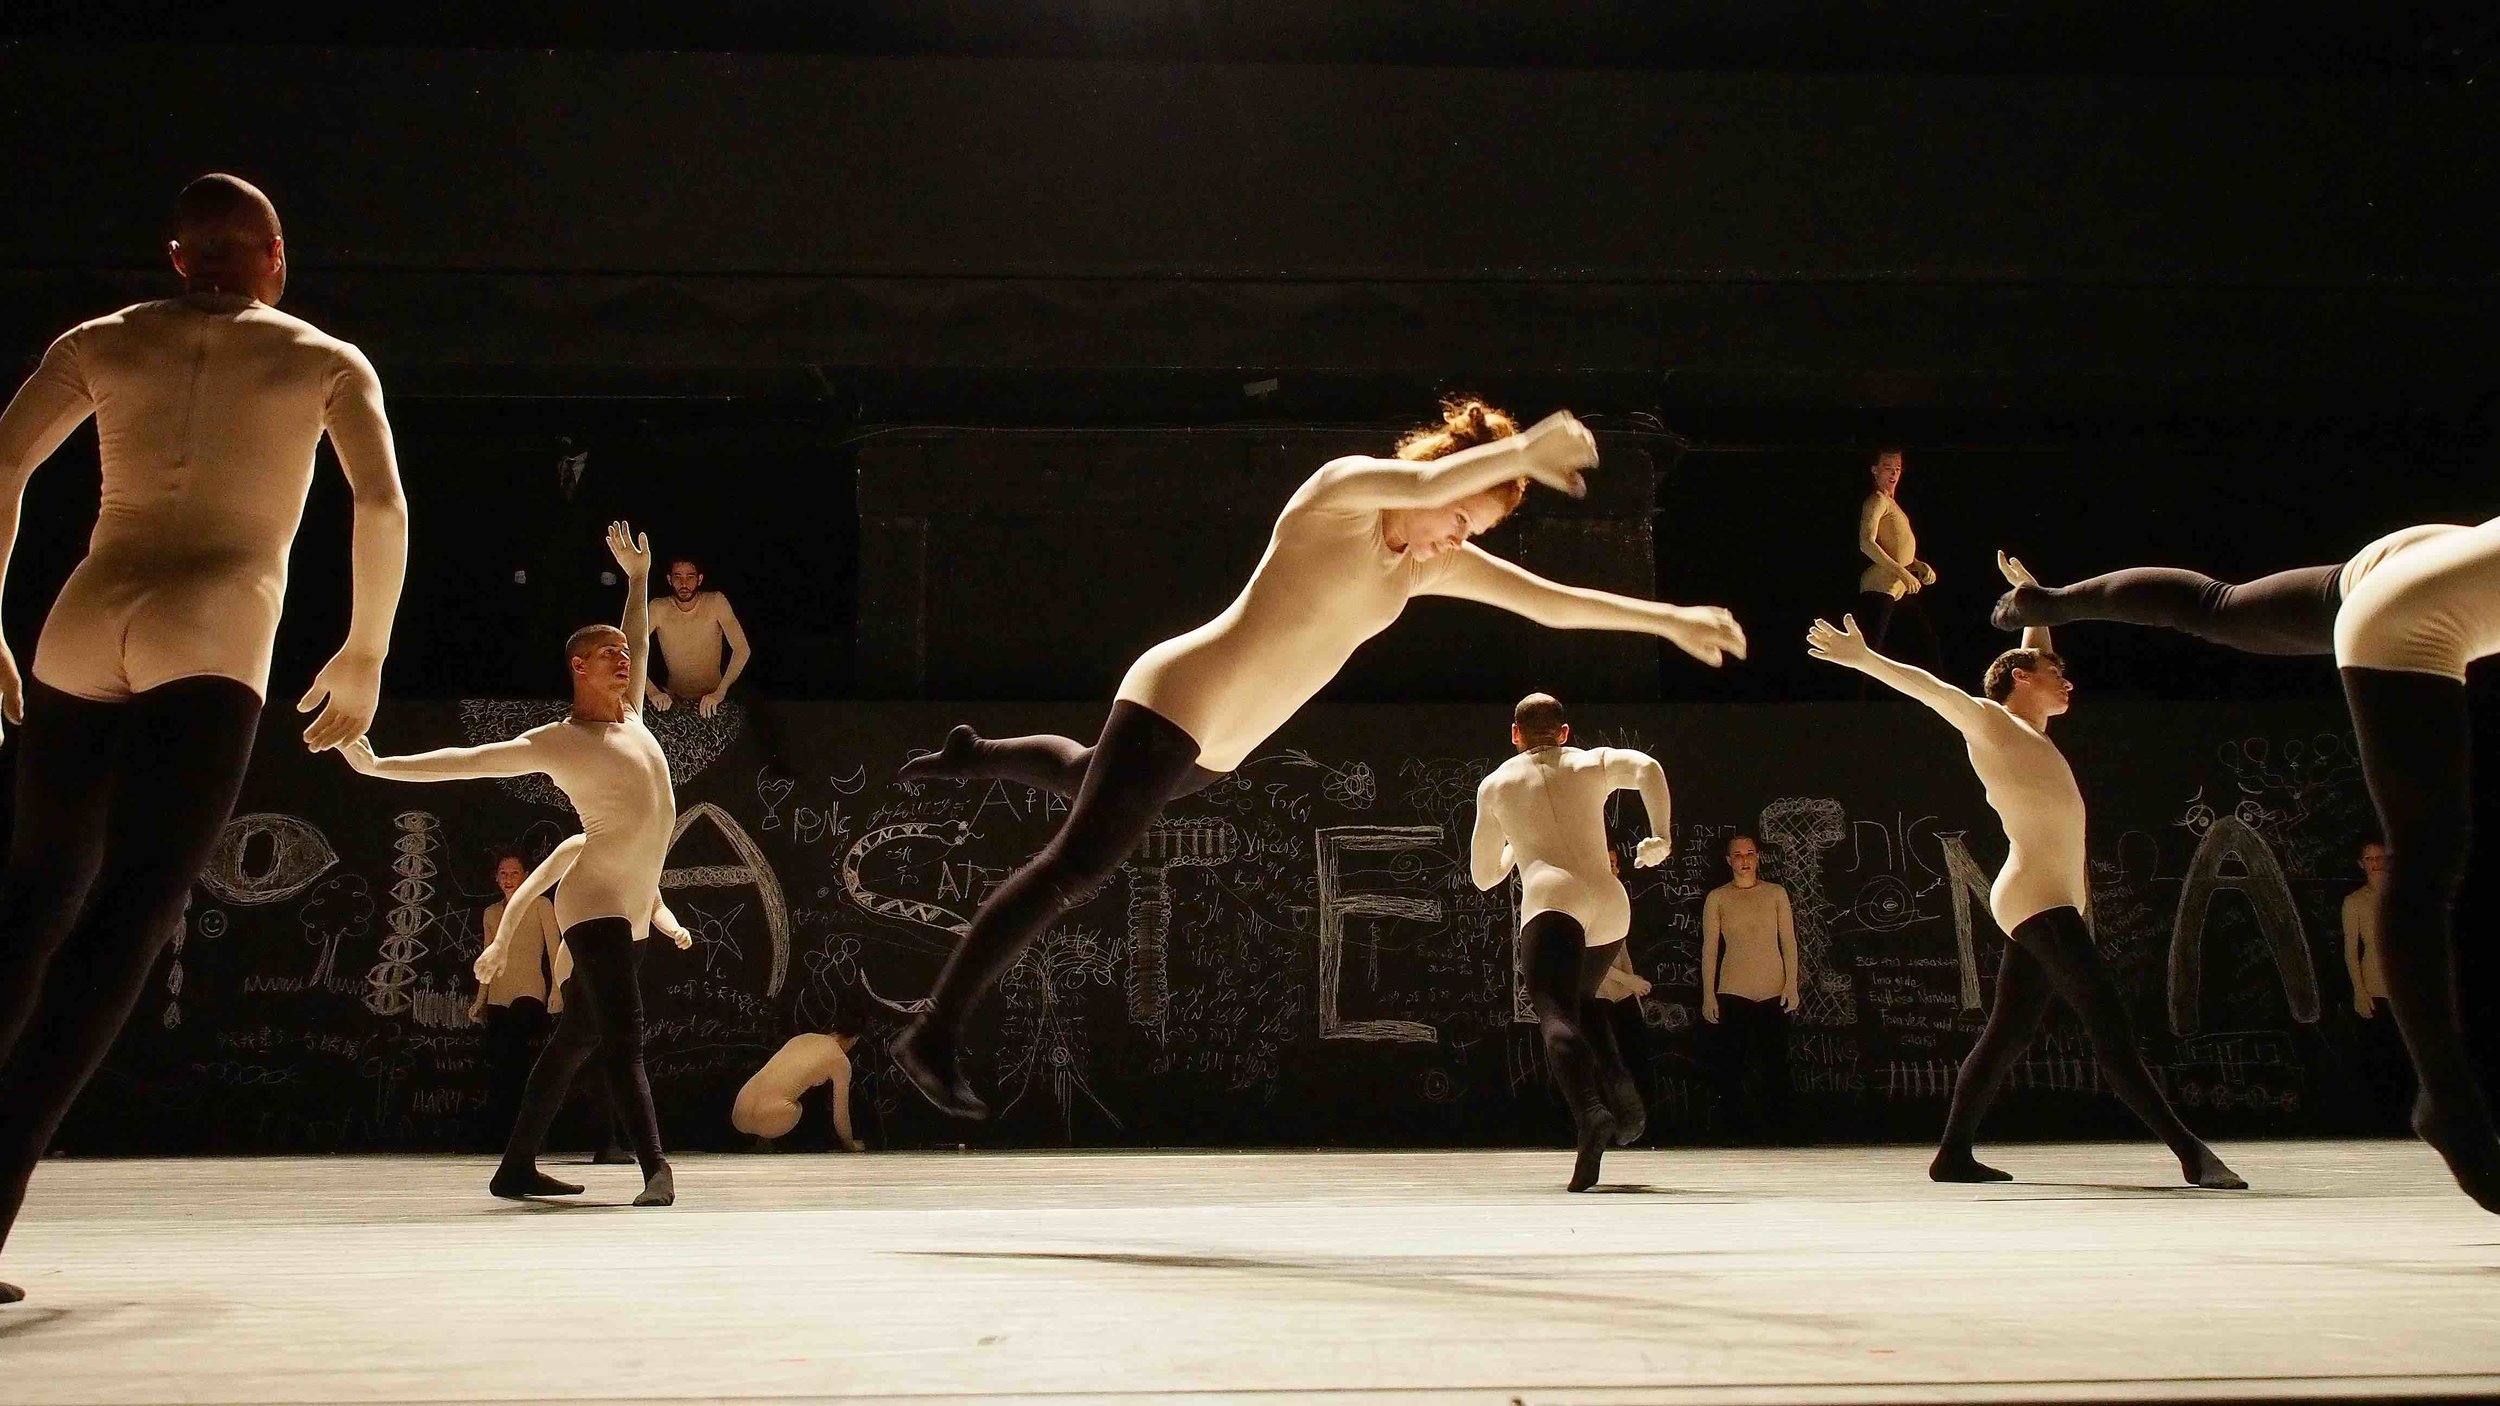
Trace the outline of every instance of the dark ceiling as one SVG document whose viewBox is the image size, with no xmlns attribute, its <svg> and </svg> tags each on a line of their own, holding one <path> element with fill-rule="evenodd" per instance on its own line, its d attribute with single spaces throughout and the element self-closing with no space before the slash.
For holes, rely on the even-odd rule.
<svg viewBox="0 0 2500 1406">
<path fill-rule="evenodd" d="M 1807 71 L 1850 70 L 2375 77 L 2464 82 L 2486 77 L 2500 46 L 2500 15 L 2487 0 L 2390 0 L 2382 4 L 2264 0 L 1697 0 L 1524 5 L 1467 0 L 722 0 L 419 0 L 390 4 L 304 4 L 283 0 L 8 0 L 0 5 L 0 36 L 28 39 L 845 53 Z"/>
</svg>

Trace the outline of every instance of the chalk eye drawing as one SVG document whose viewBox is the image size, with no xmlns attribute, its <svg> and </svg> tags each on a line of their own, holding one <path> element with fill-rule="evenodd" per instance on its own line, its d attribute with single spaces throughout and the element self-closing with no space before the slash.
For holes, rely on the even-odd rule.
<svg viewBox="0 0 2500 1406">
<path fill-rule="evenodd" d="M 875 915 L 960 936 L 969 929 L 969 919 L 945 907 L 927 901 L 880 893 L 870 887 L 861 874 L 863 863 L 879 849 L 929 839 L 951 850 L 973 837 L 971 827 L 961 820 L 893 822 L 870 829 L 846 851 L 841 867 L 842 887 L 855 904 Z M 927 944 L 931 951 L 951 951 L 952 943 Z"/>
<path fill-rule="evenodd" d="M 408 1013 L 417 976 L 414 964 L 429 952 L 420 935 L 433 921 L 427 906 L 433 896 L 434 857 L 439 848 L 440 821 L 429 813 L 413 811 L 396 815 L 393 870 L 397 877 L 389 892 L 394 902 L 385 917 L 388 933 L 379 948 L 380 961 L 368 973 L 364 1006 L 376 1015 L 390 1016 Z"/>
<path fill-rule="evenodd" d="M 1413 851 L 1438 851 L 1445 833 L 1443 826 L 1327 827 L 1315 832 L 1320 922 L 1319 961 L 1320 1036 L 1324 1039 L 1350 1039 L 1435 1044 L 1440 1037 L 1435 1026 L 1406 1020 L 1342 1020 L 1339 1013 L 1347 918 L 1398 919 L 1440 924 L 1445 910 L 1440 900 L 1407 893 L 1347 891 L 1341 873 L 1346 856 L 1362 854 L 1398 855 L 1411 862 Z"/>
<path fill-rule="evenodd" d="M 1132 873 L 1127 929 L 1132 951 L 1126 991 L 1130 1019 L 1142 1026 L 1161 1031 L 1170 1001 L 1167 946 L 1172 914 L 1169 875 L 1177 867 L 1217 867 L 1239 858 L 1244 848 L 1241 832 L 1220 817 L 1159 822 L 1149 830 L 1128 864 Z"/>
<path fill-rule="evenodd" d="M 2316 974 L 2297 904 L 2282 866 L 2257 831 L 2233 815 L 2211 820 L 2183 877 L 2169 954 L 2169 1018 L 2174 1035 L 2195 1034 L 2200 1022 L 2203 935 L 2213 898 L 2224 891 L 2238 891 L 2250 902 L 2262 937 L 2272 953 L 2292 1019 L 2303 1024 L 2317 1024 L 2321 1013 Z"/>
<path fill-rule="evenodd" d="M 251 813 L 232 818 L 223 828 L 198 877 L 201 884 L 225 902 L 241 907 L 284 901 L 307 888 L 338 862 L 338 857 L 322 833 L 302 818 L 282 813 Z"/>
<path fill-rule="evenodd" d="M 1889 931 L 1907 926 L 1920 918 L 1913 892 L 1907 882 L 1892 874 L 1877 874 L 1863 884 L 1852 906 L 1852 915 L 1861 926 L 1872 931 Z"/>
<path fill-rule="evenodd" d="M 1773 800 L 1760 811 L 1761 842 L 1769 852 L 1775 877 L 1789 892 L 1798 942 L 1801 979 L 1798 1021 L 1815 1025 L 1853 1025 L 1857 1019 L 1851 975 L 1834 961 L 1828 923 L 1838 910 L 1826 895 L 1823 874 L 1825 854 L 1848 837 L 1845 811 L 1838 801 L 1825 798 L 1796 797 Z"/>
<path fill-rule="evenodd" d="M 1320 761 L 1303 749 L 1289 749 L 1273 757 L 1261 759 L 1314 770 L 1320 774 L 1322 793 L 1331 802 L 1350 810 L 1369 810 L 1378 799 L 1378 780 L 1370 765 L 1359 760 L 1340 768 Z"/>
<path fill-rule="evenodd" d="M 778 877 L 758 845 L 729 813 L 712 802 L 698 802 L 679 813 L 668 847 L 671 855 L 696 821 L 708 821 L 737 856 L 739 864 L 665 868 L 659 881 L 663 890 L 752 885 L 763 914 L 772 951 L 766 996 L 780 994 L 788 974 L 790 944 L 788 908 Z M 724 716 L 730 705 L 723 704 Z"/>
</svg>

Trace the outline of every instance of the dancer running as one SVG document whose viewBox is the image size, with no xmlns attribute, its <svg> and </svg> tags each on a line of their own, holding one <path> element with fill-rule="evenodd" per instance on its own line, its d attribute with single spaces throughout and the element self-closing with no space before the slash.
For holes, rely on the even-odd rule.
<svg viewBox="0 0 2500 1406">
<path fill-rule="evenodd" d="M 1059 914 L 1110 877 L 1168 801 L 1199 790 L 1234 768 L 1326 684 L 1360 644 L 1389 626 L 1416 595 L 1454 596 L 1492 604 L 1553 628 L 1613 630 L 1656 634 L 1713 666 L 1745 649 L 1743 633 L 1724 609 L 1679 607 L 1550 583 L 1468 543 L 1519 506 L 1530 478 L 1578 497 L 1596 457 L 1594 438 L 1573 416 L 1559 412 L 1521 434 L 1509 416 L 1470 399 L 1446 405 L 1443 423 L 1407 435 L 1393 459 L 1347 457 L 1323 465 L 1288 501 L 1253 577 L 1233 604 L 1206 625 L 1156 646 L 1132 665 L 1095 745 L 1051 736 L 985 741 L 963 726 L 950 732 L 942 749 L 905 765 L 905 778 L 1012 779 L 1073 798 L 1067 819 L 1044 851 L 988 896 L 934 987 L 931 1007 L 892 1047 L 899 1066 L 933 1104 L 956 1116 L 981 1117 L 988 1111 L 959 1071 L 956 1037 L 973 1004 Z"/>
<path fill-rule="evenodd" d="M 1516 704 L 1510 738 L 1518 752 L 1479 784 L 1470 871 L 1479 890 L 1504 883 L 1515 866 L 1521 876 L 1518 961 L 1547 1055 L 1549 1071 L 1575 1122 L 1578 1152 L 1567 1190 L 1580 1193 L 1596 1183 L 1605 1146 L 1630 1144 L 1645 1130 L 1645 1110 L 1597 993 L 1629 935 L 1630 898 L 1614 871 L 1606 834 L 1606 806 L 1616 790 L 1638 790 L 1652 831 L 1637 847 L 1635 865 L 1653 867 L 1671 854 L 1671 797 L 1663 769 L 1648 755 L 1627 749 L 1570 747 L 1570 726 L 1559 701 L 1540 692 Z"/>
<path fill-rule="evenodd" d="M 2129 568 L 2057 589 L 2020 582 L 1997 603 L 1992 617 L 2004 629 L 2091 620 L 2163 626 L 2248 653 L 2335 656 L 2364 774 L 2387 847 L 2387 871 L 2376 902 L 2376 925 L 2387 997 L 2420 1081 L 2412 1126 L 2443 1158 L 2462 1189 L 2486 1210 L 2500 1212 L 2500 1141 L 2465 1045 L 2453 955 L 2453 904 L 2468 869 L 2473 801 L 2466 667 L 2500 651 L 2500 518 L 2475 526 L 2428 523 L 2380 537 L 2343 564 L 2289 570 L 2237 585 L 2174 568 Z"/>
<path fill-rule="evenodd" d="M 297 706 L 323 709 L 304 736 L 315 752 L 360 736 L 373 716 L 406 560 L 406 511 L 377 376 L 358 349 L 274 308 L 286 288 L 286 249 L 275 209 L 259 190 L 233 176 L 206 175 L 180 193 L 170 257 L 187 291 L 77 326 L 56 341 L 0 417 L 0 578 L 5 576 L 27 479 L 85 418 L 98 419 L 101 501 L 88 551 L 51 606 L 25 687 L 12 654 L 0 643 L 0 716 L 21 727 L 11 845 L 0 887 L 0 1243 L 5 1243 L 38 1159 L 123 1026 L 236 799 L 262 711 L 292 545 L 313 477 L 316 446 L 327 433 L 354 496 L 351 616 L 346 640 Z M 23 1296 L 0 1284 L 0 1303 Z"/>
<path fill-rule="evenodd" d="M 664 1206 L 673 1203 L 673 1175 L 664 1155 L 643 1058 L 643 1008 L 634 954 L 662 909 L 658 887 L 676 816 L 667 761 L 639 714 L 646 681 L 648 543 L 620 522 L 610 525 L 606 541 L 627 579 L 622 626 L 586 625 L 566 644 L 574 696 L 571 715 L 501 743 L 379 758 L 362 737 L 340 750 L 351 766 L 366 776 L 425 782 L 547 774 L 564 793 L 584 822 L 577 853 L 559 864 L 552 855 L 520 890 L 533 898 L 560 873 L 556 911 L 575 970 L 566 983 L 565 1012 L 531 1073 L 491 1194 L 507 1198 L 578 1194 L 584 1189 L 539 1172 L 534 1161 L 571 1081 L 596 1046 L 604 1049 L 607 1075 L 628 1099 L 637 1159 L 646 1181 L 636 1206 Z M 505 932 L 477 961 L 481 981 L 499 974 L 515 924 L 508 907 Z"/>
<path fill-rule="evenodd" d="M 2115 1093 L 2178 1156 L 2185 1181 L 2207 1188 L 2244 1189 L 2247 1184 L 2186 1128 L 2160 1091 L 2137 1048 L 2122 995 L 2098 954 L 2083 916 L 2088 900 L 2085 806 L 2070 765 L 2045 732 L 2050 719 L 2068 711 L 2072 690 L 2046 629 L 2025 630 L 2021 647 L 2001 654 L 1986 670 L 1982 699 L 1872 651 L 1851 616 L 1839 630 L 1817 619 L 1807 634 L 1812 657 L 1850 667 L 1930 707 L 1964 735 L 1972 764 L 2006 833 L 2009 853 L 1990 891 L 1990 914 L 2009 939 L 1996 979 L 1986 1024 L 1956 1079 L 1947 1125 L 1929 1175 L 1942 1182 L 2005 1181 L 2010 1175 L 1977 1161 L 1973 1146 L 1981 1119 L 2057 1000 L 2081 1018 L 2103 1076 Z M 2008 581 L 2029 580 L 2019 562 L 1999 554 Z"/>
</svg>

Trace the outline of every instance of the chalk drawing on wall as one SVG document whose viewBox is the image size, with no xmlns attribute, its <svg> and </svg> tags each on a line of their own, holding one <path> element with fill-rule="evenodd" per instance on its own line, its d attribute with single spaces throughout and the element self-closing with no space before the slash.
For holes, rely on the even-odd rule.
<svg viewBox="0 0 2500 1406">
<path fill-rule="evenodd" d="M 2169 1017 L 2174 1035 L 2193 1035 L 2200 1026 L 2204 932 L 2211 904 L 2221 892 L 2239 891 L 2250 903 L 2261 935 L 2273 957 L 2292 1019 L 2303 1024 L 2317 1024 L 2321 1015 L 2317 978 L 2297 904 L 2281 864 L 2259 833 L 2234 815 L 2212 818 L 2184 875 L 2169 954 Z"/>
<path fill-rule="evenodd" d="M 1773 800 L 1760 811 L 1761 843 L 1770 851 L 1771 875 L 1789 891 L 1799 950 L 1801 982 L 1798 1021 L 1813 1025 L 1853 1026 L 1857 1017 L 1851 974 L 1834 961 L 1829 925 L 1838 910 L 1826 894 L 1823 871 L 1825 854 L 1849 836 L 1845 812 L 1839 801 L 1826 798 L 1795 797 Z"/>
<path fill-rule="evenodd" d="M 1974 928 L 1974 905 L 1979 913 L 1987 913 L 1993 881 L 1978 865 L 1967 849 L 1966 832 L 1943 832 L 1938 835 L 1947 867 L 1959 973 L 1961 1009 L 1975 1012 L 1982 1007 Z"/>
<path fill-rule="evenodd" d="M 1127 932 L 1132 948 L 1126 991 L 1129 1017 L 1140 1026 L 1159 1031 L 1163 1028 L 1170 1001 L 1167 947 L 1172 915 L 1170 872 L 1179 867 L 1217 867 L 1239 858 L 1245 848 L 1240 831 L 1226 819 L 1210 818 L 1163 821 L 1151 827 L 1129 862 L 1131 877 Z"/>
<path fill-rule="evenodd" d="M 338 857 L 322 833 L 305 820 L 289 814 L 264 812 L 234 816 L 222 829 L 198 877 L 200 882 L 225 903 L 247 906 L 280 902 L 302 891 L 338 862 Z M 254 853 L 264 843 L 267 857 L 253 864 Z"/>
<path fill-rule="evenodd" d="M 1347 855 L 1439 850 L 1445 831 L 1440 825 L 1387 827 L 1323 827 L 1316 832 L 1315 852 L 1318 877 L 1320 1038 L 1349 1039 L 1433 1044 L 1440 1038 L 1434 1025 L 1404 1020 L 1343 1020 L 1340 1016 L 1340 991 L 1348 918 L 1399 919 L 1432 924 L 1441 923 L 1445 909 L 1439 900 L 1410 893 L 1348 891 L 1341 873 Z"/>
<path fill-rule="evenodd" d="M 385 917 L 387 931 L 379 949 L 380 961 L 368 972 L 364 1005 L 376 1015 L 393 1016 L 409 1012 L 417 976 L 414 964 L 429 952 L 420 935 L 433 921 L 428 906 L 433 896 L 440 823 L 431 813 L 412 811 L 396 815 L 393 868 L 396 879 L 388 892 L 393 901 Z"/>
<path fill-rule="evenodd" d="M 1009 1094 L 999 1111 L 1003 1116 L 1038 1087 L 1046 1092 L 1056 1112 L 1062 1144 L 1072 1143 L 1079 1095 L 1117 1129 L 1125 1127 L 1093 1087 L 1086 1073 L 1087 1045 L 1070 1012 L 1084 986 L 1110 986 L 1115 957 L 1108 943 L 1090 929 L 1052 928 L 1001 977 L 999 990 L 1009 1009 L 1001 1030 L 1001 1044 L 1008 1047 L 998 1073 L 1000 1091 Z"/>
<path fill-rule="evenodd" d="M 948 849 L 959 847 L 974 835 L 968 823 L 958 820 L 936 821 L 914 820 L 894 822 L 871 828 L 847 849 L 839 871 L 844 891 L 856 905 L 873 915 L 958 936 L 968 931 L 970 919 L 937 903 L 879 892 L 870 886 L 861 873 L 868 858 L 883 847 L 929 839 Z M 933 952 L 951 952 L 953 943 L 924 940 L 920 945 Z"/>
<path fill-rule="evenodd" d="M 789 914 L 782 887 L 766 856 L 745 829 L 725 810 L 712 802 L 698 802 L 679 813 L 668 845 L 671 855 L 696 821 L 708 821 L 737 856 L 739 864 L 665 868 L 659 881 L 663 890 L 750 885 L 755 889 L 771 946 L 771 963 L 765 995 L 779 995 L 787 978 L 790 949 Z"/>
</svg>

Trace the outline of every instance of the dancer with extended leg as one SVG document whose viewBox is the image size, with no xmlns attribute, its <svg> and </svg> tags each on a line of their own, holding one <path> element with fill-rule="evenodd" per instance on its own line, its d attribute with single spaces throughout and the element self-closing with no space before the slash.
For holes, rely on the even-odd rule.
<svg viewBox="0 0 2500 1406">
<path fill-rule="evenodd" d="M 1631 902 L 1611 863 L 1605 825 L 1606 804 L 1616 790 L 1637 790 L 1643 798 L 1652 835 L 1640 841 L 1634 863 L 1645 868 L 1665 861 L 1671 850 L 1671 797 L 1662 767 L 1646 754 L 1622 748 L 1572 748 L 1562 705 L 1548 694 L 1532 694 L 1515 706 L 1511 736 L 1518 753 L 1480 783 L 1471 846 L 1471 875 L 1479 889 L 1492 889 L 1517 869 L 1521 877 L 1519 960 L 1555 1084 L 1573 1115 L 1578 1151 L 1568 1190 L 1582 1192 L 1596 1182 L 1605 1147 L 1637 1140 L 1646 1124 L 1638 1088 L 1615 1046 L 1612 1027 L 1597 993 L 1630 932 Z"/>
<path fill-rule="evenodd" d="M 2186 1128 L 2161 1092 L 2138 1051 L 2123 997 L 2099 956 L 2083 916 L 2088 900 L 2085 807 L 2070 764 L 2045 733 L 2050 719 L 2068 711 L 2072 690 L 2046 630 L 2026 630 L 2021 647 L 2001 654 L 1985 672 L 1985 698 L 1970 696 L 1925 672 L 1888 659 L 1870 648 L 1851 617 L 1838 629 L 1817 619 L 1807 635 L 1812 657 L 1850 667 L 1932 708 L 1965 736 L 1970 759 L 2008 838 L 2008 855 L 1990 891 L 1990 913 L 2009 940 L 1996 978 L 1986 1025 L 1957 1076 L 1946 1128 L 1929 1174 L 1937 1181 L 2002 1181 L 2010 1176 L 1975 1159 L 1974 1144 L 1980 1122 L 2055 1002 L 2063 1002 L 2081 1019 L 2103 1076 L 2120 1098 L 2178 1157 L 2185 1181 L 2208 1188 L 2241 1189 L 2247 1185 Z M 2010 581 L 2028 579 L 2018 561 L 1999 557 Z"/>
<path fill-rule="evenodd" d="M 958 1068 L 955 1037 L 974 1003 L 1060 913 L 1112 876 L 1167 802 L 1206 786 L 1233 768 L 1331 679 L 1358 646 L 1393 623 L 1415 595 L 1454 596 L 1498 606 L 1553 628 L 1636 631 L 1662 637 L 1713 666 L 1745 647 L 1742 633 L 1725 610 L 1671 606 L 1547 582 L 1468 543 L 1517 507 L 1531 478 L 1577 496 L 1596 457 L 1593 436 L 1566 412 L 1522 432 L 1501 412 L 1469 400 L 1447 406 L 1444 422 L 1406 437 L 1394 458 L 1348 457 L 1322 466 L 1288 501 L 1262 560 L 1239 597 L 1216 619 L 1149 651 L 1129 670 L 1098 741 L 1091 748 L 1056 736 L 989 743 L 958 727 L 941 750 L 906 764 L 906 779 L 1010 777 L 1072 797 L 1068 816 L 1048 847 L 988 896 L 931 994 L 932 1007 L 893 1046 L 899 1067 L 935 1105 L 960 1117 L 987 1112 Z"/>
<path fill-rule="evenodd" d="M 667 759 L 640 717 L 646 679 L 648 543 L 618 522 L 609 527 L 607 543 L 627 578 L 622 627 L 595 625 L 576 631 L 566 646 L 574 691 L 571 715 L 501 743 L 378 758 L 362 737 L 341 750 L 351 766 L 367 776 L 426 782 L 547 774 L 571 801 L 585 828 L 556 895 L 557 917 L 575 970 L 565 982 L 565 1012 L 527 1081 L 520 1113 L 489 1191 L 506 1198 L 580 1193 L 581 1188 L 540 1173 L 534 1161 L 572 1079 L 596 1047 L 603 1047 L 606 1072 L 629 1101 L 637 1158 L 646 1181 L 636 1206 L 672 1204 L 674 1175 L 664 1157 L 642 1054 L 643 1008 L 634 955 L 660 910 L 659 883 L 676 816 Z M 477 961 L 480 980 L 492 980 L 510 949 L 503 935 Z"/>
<path fill-rule="evenodd" d="M 2364 778 L 2380 821 L 2388 867 L 2375 904 L 2385 991 L 2418 1077 L 2414 1127 L 2442 1156 L 2464 1191 L 2486 1209 L 2500 1213 L 2500 1141 L 2464 1041 L 2453 950 L 2453 907 L 2470 859 L 2472 789 L 2466 667 L 2500 651 L 2500 518 L 2479 525 L 2424 524 L 2381 537 L 2341 566 L 2314 566 L 2235 585 L 2174 568 L 2135 568 L 2054 589 L 2020 582 L 1998 602 L 1993 617 L 2002 628 L 2092 620 L 2165 626 L 2250 653 L 2335 656 L 2357 740 Z"/>
<path fill-rule="evenodd" d="M 58 339 L 0 417 L 0 578 L 5 576 L 27 479 L 85 418 L 97 418 L 102 470 L 100 508 L 87 552 L 49 611 L 26 687 L 5 644 L 0 644 L 0 717 L 21 728 L 11 842 L 0 894 L 0 1243 L 5 1243 L 39 1158 L 128 1018 L 233 805 L 258 727 L 284 594 L 288 558 L 326 433 L 354 494 L 353 599 L 347 639 L 297 706 L 324 709 L 304 735 L 316 752 L 360 736 L 372 717 L 406 561 L 406 511 L 377 376 L 358 349 L 274 308 L 285 290 L 286 252 L 276 212 L 259 190 L 231 176 L 204 176 L 181 192 L 170 254 L 187 292 L 80 325 Z M 0 1303 L 22 1296 L 0 1284 Z"/>
</svg>

